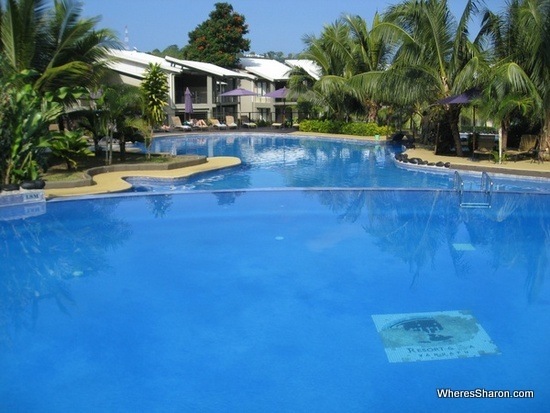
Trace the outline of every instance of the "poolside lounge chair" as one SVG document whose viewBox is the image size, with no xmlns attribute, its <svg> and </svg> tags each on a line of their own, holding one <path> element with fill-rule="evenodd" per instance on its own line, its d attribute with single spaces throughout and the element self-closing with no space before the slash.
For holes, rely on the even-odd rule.
<svg viewBox="0 0 550 413">
<path fill-rule="evenodd" d="M 281 123 L 275 122 L 277 123 L 273 123 L 270 125 L 274 128 L 280 128 L 282 127 L 282 123 Z"/>
<path fill-rule="evenodd" d="M 248 116 L 244 115 L 241 116 L 242 126 L 248 128 L 256 128 L 257 126 L 257 124 L 249 120 Z"/>
<path fill-rule="evenodd" d="M 495 141 L 493 136 L 479 136 L 476 141 L 477 147 L 473 150 L 473 155 L 492 155 L 495 145 Z"/>
<path fill-rule="evenodd" d="M 226 124 L 229 129 L 234 129 L 238 128 L 238 125 L 235 123 L 234 118 L 233 116 L 229 115 L 227 115 L 226 118 Z"/>
<path fill-rule="evenodd" d="M 535 135 L 522 135 L 520 141 L 518 149 L 506 149 L 504 152 L 505 155 L 515 159 L 513 161 L 517 161 L 520 156 L 532 156 L 536 155 L 536 149 L 538 142 L 538 137 Z"/>
<path fill-rule="evenodd" d="M 199 120 L 193 119 L 192 122 L 192 128 L 196 130 L 208 130 L 208 126 L 204 120 L 200 119 Z"/>
<path fill-rule="evenodd" d="M 192 128 L 191 126 L 182 124 L 181 119 L 177 116 L 172 116 L 171 119 L 171 127 L 176 130 L 181 130 L 186 131 L 188 132 L 192 130 Z"/>
<path fill-rule="evenodd" d="M 209 120 L 211 124 L 214 128 L 219 130 L 223 130 L 227 129 L 227 125 L 225 124 L 220 122 L 219 120 L 215 118 L 214 118 L 209 119 Z"/>
</svg>

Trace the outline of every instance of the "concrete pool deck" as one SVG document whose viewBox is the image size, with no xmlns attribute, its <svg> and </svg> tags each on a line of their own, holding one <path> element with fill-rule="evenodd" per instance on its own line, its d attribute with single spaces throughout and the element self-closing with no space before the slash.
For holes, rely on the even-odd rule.
<svg viewBox="0 0 550 413">
<path fill-rule="evenodd" d="M 94 173 L 91 179 L 92 185 L 70 186 L 70 182 L 62 188 L 54 188 L 46 186 L 45 192 L 46 198 L 66 197 L 103 194 L 126 191 L 132 187 L 124 178 L 133 177 L 180 178 L 204 172 L 217 170 L 239 165 L 241 163 L 240 159 L 233 157 L 213 157 L 205 159 L 200 164 L 196 160 L 190 160 L 188 165 L 184 164 L 180 167 L 169 169 L 160 167 L 150 170 L 158 167 L 149 164 L 147 168 L 129 165 L 121 165 L 119 170 Z M 431 150 L 418 148 L 420 149 L 408 149 L 406 152 L 410 158 L 416 157 L 431 162 L 449 162 L 452 169 L 479 171 L 485 171 L 491 173 L 501 173 L 550 179 L 550 162 L 537 163 L 529 159 L 523 159 L 516 162 L 511 161 L 501 164 L 497 164 L 488 159 L 459 158 L 452 156 L 435 155 Z M 292 137 L 309 136 L 342 139 L 350 139 L 376 141 L 374 138 L 345 135 L 338 135 L 289 131 L 285 133 Z M 273 133 L 282 134 L 272 129 L 253 132 Z M 182 139 L 188 136 L 200 136 L 205 133 L 192 133 L 185 134 Z M 173 136 L 170 134 L 162 134 L 157 137 Z"/>
<path fill-rule="evenodd" d="M 450 169 L 476 171 L 484 171 L 490 173 L 497 173 L 546 178 L 550 179 L 550 162 L 536 162 L 531 159 L 521 159 L 517 161 L 507 161 L 501 164 L 495 163 L 493 160 L 485 158 L 479 159 L 474 159 L 466 157 L 462 158 L 458 158 L 454 156 L 449 156 L 435 155 L 432 150 L 424 149 L 408 149 L 406 152 L 409 158 L 420 158 L 429 162 L 450 162 Z"/>
</svg>

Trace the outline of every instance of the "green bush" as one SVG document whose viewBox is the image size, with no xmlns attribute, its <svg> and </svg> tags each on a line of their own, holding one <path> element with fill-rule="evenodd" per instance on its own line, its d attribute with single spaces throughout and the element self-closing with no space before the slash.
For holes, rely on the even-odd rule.
<svg viewBox="0 0 550 413">
<path fill-rule="evenodd" d="M 88 148 L 88 143 L 84 137 L 83 132 L 79 130 L 73 131 L 67 131 L 67 130 L 62 133 L 53 133 L 50 140 L 50 148 L 53 156 L 63 160 L 66 164 L 69 171 L 77 169 L 77 158 L 85 156 L 93 156 L 93 153 Z"/>
<path fill-rule="evenodd" d="M 343 134 L 361 136 L 390 135 L 391 130 L 387 126 L 379 126 L 375 123 L 353 122 L 347 122 L 327 120 L 301 120 L 299 130 L 305 132 L 315 132 L 324 133 Z"/>
<path fill-rule="evenodd" d="M 80 91 L 66 87 L 60 88 L 52 92 L 47 92 L 42 95 L 33 87 L 32 81 L 35 72 L 23 71 L 8 78 L 4 78 L 0 83 L 0 182 L 4 184 L 19 183 L 24 180 L 33 180 L 38 179 L 50 153 L 62 154 L 65 160 L 69 160 L 71 155 L 81 151 L 74 145 L 80 145 L 72 135 L 57 134 L 54 138 L 49 129 L 49 125 L 55 122 L 63 112 L 63 105 L 61 101 L 69 96 L 75 99 L 81 96 Z M 63 138 L 71 139 L 67 142 L 63 142 Z"/>
</svg>

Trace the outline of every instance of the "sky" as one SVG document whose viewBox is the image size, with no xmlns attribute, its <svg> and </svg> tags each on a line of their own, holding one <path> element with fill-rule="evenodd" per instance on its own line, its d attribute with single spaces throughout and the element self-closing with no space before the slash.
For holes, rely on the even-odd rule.
<svg viewBox="0 0 550 413">
<path fill-rule="evenodd" d="M 251 52 L 264 53 L 271 51 L 296 54 L 304 50 L 303 35 L 319 35 L 325 25 L 332 23 L 344 14 L 360 15 L 370 24 L 375 13 L 385 11 L 389 5 L 396 4 L 397 0 L 164 0 L 81 0 L 83 4 L 83 17 L 101 17 L 98 28 L 108 28 L 116 32 L 122 42 L 126 39 L 126 27 L 129 47 L 146 53 L 156 49 L 162 50 L 168 46 L 175 44 L 182 48 L 188 41 L 188 33 L 209 18 L 209 14 L 215 9 L 214 4 L 218 2 L 226 2 L 232 5 L 236 12 L 245 16 L 246 22 L 249 26 L 249 32 L 245 37 L 251 40 Z M 458 19 L 465 5 L 465 0 L 449 0 L 451 10 Z M 495 12 L 502 12 L 505 0 L 485 0 L 488 7 Z"/>
</svg>

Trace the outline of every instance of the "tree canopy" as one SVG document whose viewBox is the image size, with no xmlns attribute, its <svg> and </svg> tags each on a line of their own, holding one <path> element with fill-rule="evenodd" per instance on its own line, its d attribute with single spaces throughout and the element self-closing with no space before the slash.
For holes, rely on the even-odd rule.
<svg viewBox="0 0 550 413">
<path fill-rule="evenodd" d="M 248 32 L 248 25 L 246 24 L 244 15 L 236 13 L 231 5 L 227 3 L 215 3 L 215 10 L 209 14 L 209 19 L 198 25 L 194 30 L 189 33 L 189 44 L 182 49 L 185 59 L 200 61 L 215 64 L 224 67 L 236 67 L 238 64 L 238 55 L 243 52 L 250 50 L 250 40 L 243 38 Z"/>
<path fill-rule="evenodd" d="M 119 44 L 113 32 L 107 29 L 96 29 L 99 18 L 81 18 L 82 4 L 75 0 L 54 0 L 52 7 L 48 8 L 49 2 L 42 0 L 8 0 L 4 9 L 0 6 L 0 47 L 2 54 L 0 69 L 1 73 L 8 76 L 23 70 L 35 70 L 34 86 L 41 91 L 51 91 L 64 86 L 77 86 L 87 87 L 98 83 L 101 71 L 104 66 L 108 48 L 116 48 Z"/>
</svg>

